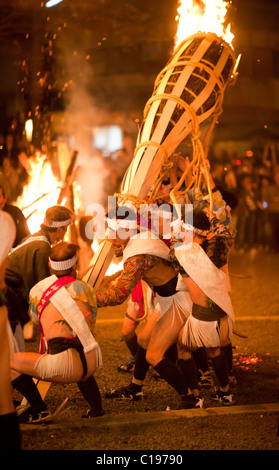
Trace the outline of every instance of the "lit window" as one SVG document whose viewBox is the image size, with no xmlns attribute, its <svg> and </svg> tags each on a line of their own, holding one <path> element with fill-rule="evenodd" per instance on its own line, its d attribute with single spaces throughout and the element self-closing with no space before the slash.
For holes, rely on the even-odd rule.
<svg viewBox="0 0 279 470">
<path fill-rule="evenodd" d="M 98 127 L 93 130 L 93 146 L 98 149 L 99 149 L 103 152 L 104 156 L 108 156 L 111 153 L 123 147 L 122 138 L 122 129 L 118 126 L 101 126 L 103 127 Z"/>
</svg>

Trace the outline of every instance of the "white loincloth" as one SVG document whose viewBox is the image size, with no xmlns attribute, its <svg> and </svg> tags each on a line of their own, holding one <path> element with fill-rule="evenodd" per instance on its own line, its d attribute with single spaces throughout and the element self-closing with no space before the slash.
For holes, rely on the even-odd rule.
<svg viewBox="0 0 279 470">
<path fill-rule="evenodd" d="M 75 334 L 76 334 L 82 344 L 84 349 L 84 353 L 86 353 L 96 349 L 98 358 L 97 362 L 99 366 L 102 365 L 102 356 L 100 348 L 89 328 L 82 313 L 75 302 L 67 291 L 65 287 L 62 287 L 49 299 L 61 314 Z M 57 279 L 56 275 L 52 275 L 36 284 L 30 291 L 30 297 L 36 297 L 41 298 L 43 294 Z"/>
<path fill-rule="evenodd" d="M 156 308 L 160 311 L 160 315 L 157 321 L 159 321 L 165 313 L 172 309 L 172 325 L 176 317 L 180 319 L 182 326 L 190 314 L 192 307 L 192 302 L 188 291 L 184 289 L 168 297 L 163 297 L 156 293 Z M 144 239 L 140 238 L 140 233 L 131 238 L 123 252 L 123 262 L 133 256 L 140 254 L 147 254 L 159 257 L 168 261 L 170 260 L 169 255 L 169 248 L 163 241 L 157 238 L 155 239 Z"/>
<path fill-rule="evenodd" d="M 215 266 L 200 245 L 196 243 L 190 243 L 186 245 L 181 245 L 175 248 L 175 255 L 179 263 L 194 282 L 198 285 L 205 295 L 215 303 L 234 321 L 234 311 L 229 293 L 230 287 L 227 274 Z"/>
<path fill-rule="evenodd" d="M 201 347 L 210 348 L 216 348 L 221 346 L 221 340 L 218 321 L 202 321 L 197 319 L 190 315 L 185 324 L 183 329 L 182 338 L 182 343 L 191 349 L 196 349 Z M 226 316 L 228 323 L 229 330 L 228 335 L 228 339 L 230 340 L 232 333 L 232 322 L 230 317 Z"/>
<path fill-rule="evenodd" d="M 71 378 L 73 374 L 74 370 L 73 361 L 73 352 L 71 348 L 57 354 L 44 354 L 39 357 L 35 364 L 34 368 L 36 373 L 41 380 L 51 379 L 57 376 L 60 376 L 64 378 Z"/>
<path fill-rule="evenodd" d="M 186 290 L 180 290 L 171 296 L 165 297 L 159 296 L 161 295 L 156 294 L 156 298 L 158 302 L 157 305 L 157 309 L 160 310 L 160 315 L 157 321 L 161 319 L 163 315 L 171 309 L 172 309 L 172 321 L 170 327 L 174 322 L 175 318 L 178 318 L 181 322 L 181 326 L 185 323 L 191 312 L 192 308 L 192 301 L 189 292 Z"/>
</svg>

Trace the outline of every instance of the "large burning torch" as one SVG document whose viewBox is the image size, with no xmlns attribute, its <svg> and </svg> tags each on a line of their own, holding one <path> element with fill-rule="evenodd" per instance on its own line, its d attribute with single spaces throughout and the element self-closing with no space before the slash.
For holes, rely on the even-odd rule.
<svg viewBox="0 0 279 470">
<path fill-rule="evenodd" d="M 207 157 L 209 139 L 218 117 L 222 112 L 222 105 L 224 93 L 226 86 L 233 83 L 237 75 L 238 60 L 232 48 L 225 40 L 213 33 L 197 33 L 185 39 L 179 44 L 170 60 L 156 78 L 152 97 L 147 101 L 143 114 L 143 120 L 139 133 L 133 159 L 124 177 L 118 199 L 120 204 L 130 202 L 137 206 L 156 185 L 161 173 L 164 173 L 164 168 L 170 165 L 170 157 L 180 143 L 187 138 L 192 140 L 193 151 L 191 167 L 197 169 L 202 160 Z M 99 274 L 101 265 L 103 272 L 107 272 L 104 266 L 108 265 L 112 258 L 113 249 L 108 241 L 103 241 L 91 263 L 96 264 L 86 278 L 87 282 L 96 287 L 101 281 Z M 206 132 L 202 133 L 199 125 L 206 122 L 208 124 Z M 187 174 L 184 174 L 176 189 L 178 190 Z M 175 191 L 171 192 L 171 199 L 176 203 Z M 199 177 L 196 171 L 195 184 Z"/>
<path fill-rule="evenodd" d="M 154 184 L 163 166 L 169 162 L 169 157 L 183 140 L 191 133 L 193 148 L 200 137 L 200 124 L 211 119 L 214 124 L 222 111 L 222 106 L 224 91 L 228 83 L 232 83 L 235 78 L 235 54 L 229 45 L 221 38 L 211 33 L 200 33 L 187 38 L 178 46 L 169 62 L 156 78 L 153 94 L 146 104 L 143 115 L 143 122 L 139 134 L 134 156 L 125 176 L 121 188 L 122 196 L 127 199 L 132 195 L 140 199 L 145 197 Z M 205 140 L 208 144 L 208 133 Z M 210 129 L 214 128 L 211 124 Z"/>
</svg>

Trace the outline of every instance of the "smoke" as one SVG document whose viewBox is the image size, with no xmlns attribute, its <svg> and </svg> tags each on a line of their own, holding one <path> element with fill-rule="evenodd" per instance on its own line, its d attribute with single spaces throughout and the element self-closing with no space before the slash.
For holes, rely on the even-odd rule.
<svg viewBox="0 0 279 470">
<path fill-rule="evenodd" d="M 78 150 L 78 156 L 77 162 L 80 168 L 77 174 L 77 183 L 80 188 L 79 195 L 83 208 L 92 203 L 103 203 L 106 196 L 104 181 L 108 174 L 103 157 L 97 150 L 93 148 L 93 130 L 95 126 L 100 124 L 100 120 L 103 118 L 102 113 L 95 105 L 94 98 L 90 92 L 90 84 L 94 78 L 94 67 L 88 53 L 89 45 L 85 43 L 84 37 L 81 35 L 77 38 L 72 35 L 70 29 L 61 35 L 58 42 L 57 77 L 56 77 L 59 88 L 65 90 L 64 97 L 65 112 L 63 114 L 63 123 L 64 133 L 69 139 L 71 150 Z"/>
</svg>

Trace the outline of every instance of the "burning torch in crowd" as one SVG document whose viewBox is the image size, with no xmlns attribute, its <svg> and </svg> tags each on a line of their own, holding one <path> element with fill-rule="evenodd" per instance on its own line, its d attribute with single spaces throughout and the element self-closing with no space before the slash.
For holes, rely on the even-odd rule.
<svg viewBox="0 0 279 470">
<path fill-rule="evenodd" d="M 231 45 L 221 36 L 210 30 L 211 27 L 209 23 L 204 31 L 193 34 L 180 42 L 169 61 L 157 77 L 155 81 L 153 94 L 147 102 L 143 112 L 143 120 L 139 132 L 133 159 L 125 174 L 118 197 L 120 204 L 130 202 L 136 205 L 141 203 L 154 185 L 163 167 L 170 162 L 169 158 L 181 142 L 190 136 L 193 148 L 192 162 L 197 168 L 203 159 L 207 158 L 208 142 L 217 119 L 222 112 L 222 105 L 224 93 L 227 85 L 234 83 L 237 75 L 237 69 L 240 56 L 237 58 Z M 100 245 L 92 261 L 94 265 L 86 280 L 92 285 L 101 283 L 100 266 L 105 273 L 105 268 L 112 258 L 113 249 L 109 241 L 104 241 Z M 191 21 L 191 13 L 197 3 L 204 5 L 202 17 L 206 21 L 206 6 L 210 10 L 214 20 L 218 19 L 222 7 L 222 16 L 226 15 L 223 9 L 225 2 L 221 0 L 205 0 L 201 2 L 195 2 L 191 0 L 185 0 L 180 7 L 181 18 L 183 7 L 187 19 Z M 202 135 L 200 125 L 205 122 L 209 123 L 207 131 Z M 219 5 L 215 15 L 212 9 L 212 3 Z"/>
</svg>

